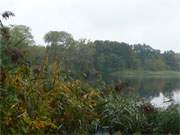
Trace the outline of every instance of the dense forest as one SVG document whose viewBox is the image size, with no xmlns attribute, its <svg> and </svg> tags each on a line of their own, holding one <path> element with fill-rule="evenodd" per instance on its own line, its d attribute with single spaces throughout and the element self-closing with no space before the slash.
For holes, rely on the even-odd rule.
<svg viewBox="0 0 180 135">
<path fill-rule="evenodd" d="M 73 77 L 83 77 L 83 79 L 91 80 L 96 79 L 99 77 L 106 77 L 114 72 L 126 70 L 149 70 L 153 71 L 172 70 L 180 70 L 180 55 L 172 51 L 166 51 L 162 53 L 158 50 L 154 49 L 148 45 L 144 44 L 139 44 L 131 45 L 126 43 L 113 41 L 103 41 L 99 40 L 91 41 L 84 39 L 79 40 L 75 40 L 72 35 L 66 32 L 62 31 L 51 31 L 44 35 L 44 40 L 46 45 L 39 46 L 35 44 L 30 28 L 26 26 L 22 25 L 14 25 L 9 27 L 9 31 L 10 37 L 9 41 L 11 47 L 15 47 L 27 53 L 25 57 L 23 53 L 24 59 L 32 66 L 36 66 L 41 63 L 45 55 L 48 55 L 49 61 L 49 65 L 55 57 L 60 60 L 62 70 L 69 73 L 69 76 Z M 13 55 L 13 59 L 15 59 Z"/>
<path fill-rule="evenodd" d="M 117 133 L 122 134 L 165 134 L 179 134 L 179 105 L 173 104 L 166 109 L 156 108 L 148 102 L 138 97 L 130 97 L 120 94 L 124 87 L 122 83 L 114 87 L 102 87 L 108 80 L 109 76 L 118 71 L 124 71 L 128 70 L 133 71 L 141 70 L 154 71 L 180 71 L 180 54 L 170 51 L 161 52 L 145 44 L 137 44 L 131 45 L 127 43 L 114 41 L 104 41 L 100 40 L 90 41 L 85 39 L 75 40 L 71 34 L 63 31 L 50 31 L 44 35 L 45 45 L 36 45 L 31 30 L 28 26 L 20 25 L 14 25 L 4 26 L 3 21 L 15 15 L 12 12 L 8 11 L 2 14 L 0 33 L 1 65 L 0 75 L 1 83 L 0 101 L 1 133 L 4 134 L 94 134 L 98 132 L 107 132 L 111 134 Z"/>
</svg>

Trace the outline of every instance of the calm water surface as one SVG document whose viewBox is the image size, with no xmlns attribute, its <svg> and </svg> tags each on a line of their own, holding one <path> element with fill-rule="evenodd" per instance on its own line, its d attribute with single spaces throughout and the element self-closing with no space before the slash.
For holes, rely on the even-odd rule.
<svg viewBox="0 0 180 135">
<path fill-rule="evenodd" d="M 144 98 L 148 100 L 154 105 L 158 107 L 166 107 L 172 103 L 176 103 L 180 104 L 180 78 L 120 78 L 124 81 L 128 82 L 128 85 L 133 88 L 131 89 L 130 89 L 128 93 L 134 94 Z"/>
</svg>

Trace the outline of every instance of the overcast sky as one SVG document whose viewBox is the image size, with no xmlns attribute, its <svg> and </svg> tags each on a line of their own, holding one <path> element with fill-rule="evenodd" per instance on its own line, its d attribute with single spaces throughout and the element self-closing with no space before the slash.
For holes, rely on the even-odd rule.
<svg viewBox="0 0 180 135">
<path fill-rule="evenodd" d="M 32 30 L 34 37 L 35 41 L 39 44 L 43 44 L 43 35 L 47 32 L 51 30 L 62 31 L 66 31 L 72 34 L 75 39 L 86 38 L 92 40 L 98 39 L 101 40 L 115 40 L 121 42 L 126 42 L 131 44 L 140 43 L 145 43 L 152 46 L 153 48 L 163 50 L 173 50 L 180 53 L 180 0 L 0 0 L 0 12 L 7 10 L 13 11 L 15 13 L 16 17 L 10 19 L 5 23 L 16 24 L 21 24 L 29 26 Z"/>
</svg>

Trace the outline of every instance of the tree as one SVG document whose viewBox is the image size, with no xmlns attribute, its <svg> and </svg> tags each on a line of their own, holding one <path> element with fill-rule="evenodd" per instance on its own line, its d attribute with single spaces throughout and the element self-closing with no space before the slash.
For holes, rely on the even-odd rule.
<svg viewBox="0 0 180 135">
<path fill-rule="evenodd" d="M 159 50 L 154 49 L 148 45 L 142 44 L 144 45 L 138 44 L 137 45 L 133 45 L 132 48 L 135 54 L 136 60 L 137 58 L 140 62 L 140 67 L 141 67 L 146 70 L 163 70 L 167 68 L 167 67 L 163 59 L 162 55 Z"/>
<path fill-rule="evenodd" d="M 6 11 L 4 12 L 1 14 L 0 14 L 2 18 L 1 20 L 1 17 L 0 20 L 0 57 L 1 55 L 0 59 L 0 63 L 1 71 L 3 67 L 9 64 L 9 57 L 7 53 L 7 51 L 9 47 L 10 40 L 10 36 L 9 27 L 3 25 L 2 20 L 2 19 L 3 19 L 7 19 L 12 16 L 15 16 L 14 13 L 13 13 L 10 11 Z"/>
<path fill-rule="evenodd" d="M 22 25 L 18 25 L 4 26 L 2 22 L 2 20 L 0 20 L 1 25 L 0 30 L 0 41 L 1 59 L 2 66 L 7 68 L 8 67 L 14 66 L 14 64 L 18 64 L 20 62 L 25 62 L 24 55 L 23 51 L 25 51 L 27 46 L 30 45 L 32 45 L 34 42 L 33 37 L 32 35 L 29 27 Z M 3 19 L 7 19 L 11 16 L 14 16 L 14 12 L 13 14 L 11 11 L 7 11 L 3 13 L 2 16 Z"/>
<path fill-rule="evenodd" d="M 15 26 L 11 26 L 10 29 L 10 36 L 11 46 L 18 47 L 24 47 L 29 45 L 33 45 L 35 42 L 31 33 L 31 29 L 27 26 L 23 25 L 13 25 Z"/>
<path fill-rule="evenodd" d="M 163 55 L 164 60 L 169 69 L 176 70 L 179 68 L 178 65 L 178 60 L 176 56 L 175 51 L 174 53 L 171 49 L 171 51 L 165 51 Z"/>
<path fill-rule="evenodd" d="M 10 18 L 11 16 L 15 16 L 13 12 L 9 11 L 7 11 L 3 12 L 2 14 L 0 14 L 2 18 L 2 19 L 0 17 L 0 45 L 2 46 L 3 43 L 5 46 L 5 43 L 7 47 L 8 45 L 10 36 L 9 32 L 9 28 L 3 25 L 2 20 L 3 19 L 5 19 L 5 20 Z"/>
<path fill-rule="evenodd" d="M 44 40 L 44 41 L 52 46 L 57 45 L 63 45 L 61 46 L 66 47 L 70 45 L 73 41 L 73 36 L 70 34 L 66 32 L 62 31 L 52 31 L 48 32 L 46 35 L 45 33 Z"/>
<path fill-rule="evenodd" d="M 69 48 L 67 47 L 72 46 L 70 45 L 74 42 L 73 37 L 72 35 L 66 32 L 62 31 L 49 31 L 49 32 L 45 34 L 44 39 L 45 42 L 49 45 L 51 46 L 46 49 L 48 49 L 48 53 L 50 61 L 50 62 L 53 61 L 54 58 L 57 57 L 61 57 L 61 59 L 65 59 L 63 57 L 65 56 L 63 55 L 65 50 L 63 49 Z M 61 53 L 57 53 L 58 50 Z"/>
</svg>

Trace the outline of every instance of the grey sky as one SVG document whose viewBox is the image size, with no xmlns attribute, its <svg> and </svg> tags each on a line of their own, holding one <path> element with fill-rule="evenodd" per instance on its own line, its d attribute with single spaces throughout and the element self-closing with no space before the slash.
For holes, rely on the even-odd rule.
<svg viewBox="0 0 180 135">
<path fill-rule="evenodd" d="M 0 0 L 0 12 L 7 10 L 13 11 L 17 15 L 12 19 L 8 20 L 6 23 L 27 25 L 31 28 L 36 42 L 42 44 L 43 42 L 43 35 L 47 32 L 51 30 L 66 31 L 70 33 L 77 39 L 81 38 L 85 38 L 93 40 L 97 39 L 108 40 L 115 40 L 121 42 L 126 42 L 131 44 L 138 43 L 145 43 L 152 46 L 154 48 L 162 50 L 169 50 L 171 49 L 177 52 L 180 52 L 180 0 Z"/>
</svg>

